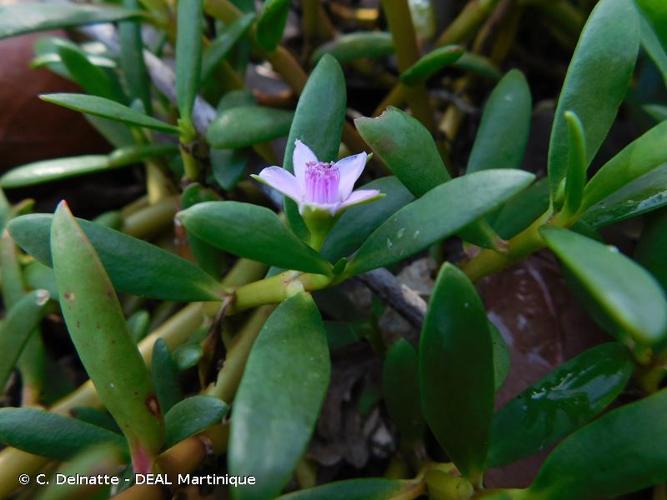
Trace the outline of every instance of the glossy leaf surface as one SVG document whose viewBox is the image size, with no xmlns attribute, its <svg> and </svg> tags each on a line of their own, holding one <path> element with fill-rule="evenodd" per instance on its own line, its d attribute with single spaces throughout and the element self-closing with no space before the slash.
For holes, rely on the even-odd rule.
<svg viewBox="0 0 667 500">
<path fill-rule="evenodd" d="M 216 148 L 237 149 L 287 136 L 289 132 L 293 117 L 293 113 L 289 111 L 259 106 L 238 106 L 222 111 L 208 129 L 206 134 L 209 144 Z"/>
</svg>

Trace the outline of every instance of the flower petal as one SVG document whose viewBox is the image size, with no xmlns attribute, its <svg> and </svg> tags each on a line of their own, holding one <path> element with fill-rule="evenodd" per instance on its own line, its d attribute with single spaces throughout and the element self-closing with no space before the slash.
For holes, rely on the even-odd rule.
<svg viewBox="0 0 667 500">
<path fill-rule="evenodd" d="M 358 154 L 341 159 L 335 165 L 339 170 L 340 174 L 339 195 L 341 200 L 346 200 L 352 192 L 354 185 L 364 170 L 368 156 L 366 152 L 363 152 Z"/>
<path fill-rule="evenodd" d="M 301 201 L 301 192 L 296 177 L 282 167 L 272 166 L 263 169 L 258 175 L 252 175 L 252 177 L 259 181 L 264 183 L 297 202 L 297 203 Z"/>
<path fill-rule="evenodd" d="M 339 210 L 344 210 L 350 207 L 355 205 L 367 203 L 373 201 L 380 198 L 385 195 L 378 190 L 372 189 L 368 189 L 366 190 L 363 189 L 352 192 L 340 205 Z"/>
<path fill-rule="evenodd" d="M 305 192 L 305 182 L 306 164 L 310 162 L 318 162 L 317 158 L 310 148 L 298 139 L 295 142 L 295 148 L 293 152 L 293 165 L 294 173 L 300 188 L 300 192 Z"/>
</svg>

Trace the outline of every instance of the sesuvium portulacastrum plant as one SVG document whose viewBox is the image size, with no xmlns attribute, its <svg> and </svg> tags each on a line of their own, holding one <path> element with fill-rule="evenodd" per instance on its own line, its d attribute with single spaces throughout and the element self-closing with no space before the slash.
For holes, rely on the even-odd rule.
<svg viewBox="0 0 667 500">
<path fill-rule="evenodd" d="M 291 1 L 266 0 L 257 13 L 252 2 L 221 0 L 125 0 L 122 5 L 21 2 L 0 7 L 0 36 L 115 21 L 117 29 L 81 27 L 82 44 L 52 34 L 37 41 L 35 63 L 79 84 L 85 92 L 45 94 L 42 100 L 81 112 L 115 148 L 111 153 L 47 160 L 14 168 L 0 178 L 5 190 L 142 165 L 146 196 L 91 221 L 75 218 L 65 201 L 53 213 L 32 213 L 33 203 L 0 201 L 0 260 L 5 317 L 0 328 L 0 382 L 6 387 L 14 370 L 20 373 L 21 392 L 0 414 L 0 497 L 17 491 L 19 474 L 101 474 L 118 478 L 118 485 L 24 485 L 28 497 L 65 498 L 86 495 L 156 498 L 179 488 L 178 475 L 233 475 L 238 483 L 213 482 L 236 499 L 408 499 L 413 498 L 582 499 L 615 497 L 653 487 L 661 499 L 667 485 L 667 299 L 667 121 L 664 107 L 641 99 L 634 76 L 667 75 L 667 11 L 660 0 L 604 0 L 546 7 L 544 2 L 471 2 L 422 56 L 416 43 L 434 30 L 423 10 L 412 19 L 407 0 L 381 1 L 388 32 L 362 31 L 337 37 L 319 2 L 301 1 L 305 60 L 313 64 L 308 75 L 281 43 Z M 474 282 L 514 265 L 545 248 L 558 259 L 576 297 L 610 339 L 566 361 L 496 411 L 495 396 L 510 371 L 508 348 L 488 317 Z M 366 344 L 382 362 L 382 382 L 366 394 L 367 404 L 380 408 L 391 432 L 390 461 L 326 482 L 308 449 L 332 381 L 331 350 L 353 343 Z M 522 9 L 543 17 L 565 48 L 579 36 L 556 106 L 543 179 L 522 169 L 533 109 L 529 83 L 518 69 L 502 74 L 497 66 L 513 43 Z M 434 141 L 435 76 L 451 69 L 465 73 L 452 87 L 460 94 L 478 79 L 497 80 L 485 104 L 464 173 L 453 168 L 445 142 Z M 358 276 L 421 331 L 418 339 L 388 341 L 374 314 L 350 321 L 348 288 Z M 589 174 L 624 101 L 631 110 L 642 104 L 657 123 Z M 375 115 L 347 122 L 347 84 L 341 64 L 391 88 Z M 267 60 L 299 99 L 294 110 L 266 105 L 277 100 L 246 91 L 243 77 L 250 62 Z M 42 339 L 61 315 L 88 381 L 74 389 Z M 390 274 L 426 252 L 440 265 L 427 305 Z M 485 472 L 552 448 L 530 485 L 490 489 Z M 599 229 L 641 215 L 644 222 L 633 256 L 607 245 Z M 454 141 L 465 103 L 445 104 L 441 128 Z M 498 47 L 489 60 L 478 52 L 494 29 L 498 28 Z M 161 484 L 136 484 L 134 474 L 157 473 Z M 394 54 L 398 79 L 377 65 Z M 282 163 L 270 142 L 287 136 Z M 462 253 L 447 251 L 455 237 L 464 242 Z M 369 23 L 369 11 L 342 10 Z M 175 76 L 160 58 L 175 57 Z M 647 55 L 636 72 L 640 44 Z"/>
</svg>

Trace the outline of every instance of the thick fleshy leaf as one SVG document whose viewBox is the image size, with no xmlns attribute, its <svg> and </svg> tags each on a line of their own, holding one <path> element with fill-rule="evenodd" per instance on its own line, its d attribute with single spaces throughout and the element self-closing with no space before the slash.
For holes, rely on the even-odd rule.
<svg viewBox="0 0 667 500">
<path fill-rule="evenodd" d="M 278 217 L 275 213 L 266 208 L 252 204 L 229 201 L 200 203 L 178 214 L 179 219 L 190 233 L 216 247 L 236 255 L 260 261 L 280 268 L 327 274 L 331 272 L 331 265 L 323 258 L 294 235 Z"/>
<path fill-rule="evenodd" d="M 80 219 L 76 219 L 95 248 L 115 288 L 119 291 L 156 299 L 179 301 L 195 301 L 220 300 L 223 289 L 219 283 L 202 270 L 188 261 L 147 242 L 124 234 L 104 226 Z M 13 219 L 9 226 L 9 230 L 16 242 L 27 252 L 44 264 L 51 267 L 51 251 L 49 245 L 50 228 L 53 216 L 49 214 L 30 214 Z M 137 266 L 138 261 L 145 265 Z"/>
<path fill-rule="evenodd" d="M 346 112 L 346 86 L 342 69 L 334 57 L 325 54 L 311 73 L 299 99 L 288 138 L 282 167 L 290 172 L 294 172 L 293 157 L 296 139 L 300 140 L 310 148 L 320 161 L 336 161 Z M 299 214 L 297 204 L 290 200 L 285 200 L 285 209 L 290 226 L 295 233 L 304 240 L 308 235 L 308 231 Z"/>
<path fill-rule="evenodd" d="M 221 112 L 209 127 L 206 133 L 208 143 L 216 148 L 237 149 L 287 136 L 289 132 L 294 114 L 290 111 L 258 106 L 232 107 Z"/>
<path fill-rule="evenodd" d="M 526 172 L 512 169 L 486 170 L 454 179 L 433 189 L 423 196 L 399 210 L 369 236 L 352 259 L 346 272 L 352 275 L 388 265 L 407 258 L 425 249 L 432 244 L 456 233 L 464 227 L 495 208 L 531 183 L 535 176 Z"/>
<path fill-rule="evenodd" d="M 636 4 L 639 5 L 643 12 L 650 21 L 658 36 L 661 39 L 663 46 L 667 46 L 667 5 L 661 0 L 636 0 Z"/>
<path fill-rule="evenodd" d="M 499 330 L 493 323 L 489 323 L 489 328 L 490 328 L 493 351 L 494 379 L 494 386 L 496 392 L 502 387 L 509 373 L 510 367 L 510 355 L 508 346 Z"/>
<path fill-rule="evenodd" d="M 586 138 L 582 123 L 576 113 L 567 110 L 564 117 L 566 122 L 568 133 L 568 164 L 565 182 L 564 209 L 568 214 L 575 214 L 579 209 L 582 202 L 584 186 L 587 178 L 586 172 L 587 168 L 586 157 Z"/>
<path fill-rule="evenodd" d="M 132 452 L 133 464 L 139 473 L 150 465 L 144 462 L 160 450 L 163 442 L 163 423 L 160 408 L 144 361 L 136 345 L 130 336 L 122 310 L 107 274 L 92 245 L 65 204 L 61 203 L 55 213 L 51 227 L 51 247 L 55 277 L 61 301 L 61 310 L 71 338 L 87 373 L 94 384 L 100 399 L 116 420 L 127 438 Z"/>
<path fill-rule="evenodd" d="M 382 381 L 384 401 L 390 416 L 398 431 L 402 443 L 408 446 L 413 445 L 421 440 L 425 429 L 425 424 L 421 413 L 418 376 L 418 357 L 414 347 L 404 339 L 400 339 L 391 346 L 387 353 L 384 361 Z"/>
<path fill-rule="evenodd" d="M 662 75 L 664 81 L 667 85 L 667 53 L 656 33 L 651 23 L 647 20 L 645 16 L 641 14 L 640 19 L 640 25 L 641 43 L 642 47 L 647 53 Z M 667 37 L 665 41 L 667 44 Z"/>
<path fill-rule="evenodd" d="M 165 415 L 166 436 L 165 445 L 168 448 L 187 438 L 205 430 L 212 425 L 220 423 L 228 411 L 228 407 L 226 403 L 215 397 L 203 395 L 196 395 L 181 401 L 173 406 Z"/>
<path fill-rule="evenodd" d="M 346 211 L 336 223 L 326 239 L 321 251 L 322 255 L 334 262 L 353 253 L 373 231 L 383 223 L 390 216 L 408 203 L 414 200 L 414 197 L 396 177 L 391 176 L 377 179 L 365 185 L 360 189 L 377 189 L 386 196 L 368 205 L 353 207 Z"/>
<path fill-rule="evenodd" d="M 179 375 L 179 368 L 170 351 L 166 343 L 163 339 L 158 339 L 154 344 L 151 362 L 151 375 L 155 388 L 158 401 L 163 412 L 168 413 L 171 408 L 183 399 L 183 393 L 180 386 Z"/>
<path fill-rule="evenodd" d="M 98 444 L 107 443 L 117 444 L 121 449 L 126 447 L 122 436 L 118 434 L 82 421 L 34 408 L 1 408 L 0 413 L 0 442 L 8 446 L 12 446 L 26 452 L 58 460 L 67 460 L 85 449 Z"/>
<path fill-rule="evenodd" d="M 530 89 L 524 76 L 519 70 L 512 70 L 505 75 L 492 92 L 485 106 L 481 121 L 468 162 L 467 173 L 488 169 L 505 168 L 521 168 L 530 131 L 532 100 Z"/>
<path fill-rule="evenodd" d="M 599 202 L 635 179 L 667 163 L 667 122 L 663 122 L 654 127 L 626 147 L 603 166 L 588 183 L 585 188 L 582 208 L 585 209 Z"/>
<path fill-rule="evenodd" d="M 91 407 L 75 407 L 69 412 L 72 417 L 95 426 L 114 432 L 118 434 L 122 434 L 121 430 L 109 412 L 104 409 L 102 409 Z"/>
<path fill-rule="evenodd" d="M 168 133 L 178 133 L 179 129 L 174 126 L 151 117 L 140 112 L 111 100 L 100 97 L 83 94 L 54 93 L 40 95 L 41 99 L 47 102 L 59 105 L 73 110 L 92 115 L 141 127 L 153 129 Z"/>
<path fill-rule="evenodd" d="M 480 482 L 486 459 L 494 401 L 494 372 L 492 338 L 484 307 L 472 283 L 457 267 L 447 263 L 443 266 L 436 282 L 422 330 L 419 348 L 419 384 L 424 416 L 437 440 L 463 475 L 474 483 Z"/>
<path fill-rule="evenodd" d="M 265 0 L 257 19 L 256 30 L 257 41 L 264 50 L 271 52 L 276 48 L 282 39 L 283 34 L 287 21 L 290 5 L 290 0 Z"/>
<path fill-rule="evenodd" d="M 418 496 L 421 486 L 418 481 L 398 480 L 379 478 L 363 478 L 334 482 L 313 488 L 301 490 L 278 497 L 281 500 L 337 500 L 341 499 L 352 500 L 381 500 L 407 498 L 412 498 Z"/>
<path fill-rule="evenodd" d="M 541 234 L 549 247 L 576 278 L 614 327 L 615 331 L 609 332 L 624 340 L 628 334 L 637 342 L 650 345 L 662 341 L 667 334 L 667 304 L 663 290 L 650 274 L 630 259 L 621 254 L 618 250 L 571 231 L 551 227 L 542 229 Z"/>
<path fill-rule="evenodd" d="M 361 117 L 355 120 L 355 124 L 361 136 L 373 150 L 387 165 L 396 176 L 414 195 L 418 197 L 423 195 L 434 187 L 447 181 L 450 177 L 437 149 L 434 141 L 429 131 L 417 120 L 406 113 L 396 108 L 390 107 L 383 114 L 376 118 Z"/>
<path fill-rule="evenodd" d="M 58 53 L 62 62 L 65 66 L 71 78 L 85 90 L 89 94 L 95 95 L 119 102 L 123 102 L 125 97 L 117 77 L 106 69 L 93 64 L 83 50 L 74 44 L 61 44 L 58 48 Z"/>
<path fill-rule="evenodd" d="M 245 150 L 210 149 L 210 154 L 212 173 L 214 179 L 223 190 L 228 191 L 234 189 L 239 182 L 245 177 L 246 168 L 249 160 L 249 153 Z"/>
<path fill-rule="evenodd" d="M 639 29 L 638 14 L 632 2 L 624 0 L 602 0 L 594 8 L 583 30 L 568 70 L 558 103 L 551 134 L 548 159 L 548 165 L 551 193 L 554 198 L 566 174 L 568 162 L 568 133 L 564 113 L 572 110 L 579 118 L 586 133 L 586 166 L 588 166 L 605 138 L 616 116 L 618 109 L 626 94 L 637 56 L 639 44 Z"/>
<path fill-rule="evenodd" d="M 426 80 L 437 73 L 445 67 L 454 63 L 462 57 L 464 51 L 462 47 L 455 45 L 450 45 L 435 49 L 422 57 L 413 65 L 400 75 L 400 80 L 407 85 L 412 85 Z"/>
<path fill-rule="evenodd" d="M 229 444 L 228 461 L 230 474 L 256 476 L 256 485 L 232 489 L 232 498 L 253 499 L 274 498 L 288 482 L 312 435 L 326 392 L 330 376 L 330 362 L 325 331 L 318 311 L 311 297 L 303 292 L 288 299 L 276 308 L 262 328 L 252 348 L 234 403 Z"/>
<path fill-rule="evenodd" d="M 667 259 L 664 258 L 667 253 L 667 210 L 664 209 L 650 217 L 643 228 L 642 233 L 635 251 L 635 257 L 638 262 L 650 272 L 658 281 L 662 285 L 663 289 L 667 290 Z"/>
<path fill-rule="evenodd" d="M 503 75 L 496 65 L 489 59 L 483 56 L 470 52 L 465 52 L 457 61 L 453 63 L 454 67 L 489 79 L 497 81 L 501 79 Z"/>
<path fill-rule="evenodd" d="M 200 267 L 215 279 L 219 279 L 223 260 L 220 250 L 192 235 L 188 235 L 187 239 L 193 256 Z M 219 201 L 221 198 L 216 192 L 197 183 L 192 183 L 183 190 L 181 197 L 181 208 L 186 209 L 199 203 L 211 201 Z"/>
<path fill-rule="evenodd" d="M 664 425 L 663 417 L 667 412 L 667 388 L 659 392 L 610 412 L 570 436 L 551 453 L 542 466 L 534 482 L 526 493 L 526 498 L 541 500 L 560 498 L 579 500 L 594 498 L 613 498 L 667 481 L 667 429 Z"/>
<path fill-rule="evenodd" d="M 328 54 L 336 58 L 339 63 L 343 64 L 362 59 L 378 59 L 393 54 L 394 50 L 392 37 L 390 33 L 382 32 L 357 32 L 343 35 L 342 35 L 333 40 L 322 45 L 314 52 L 311 59 L 313 63 L 317 62 L 323 55 Z"/>
<path fill-rule="evenodd" d="M 35 330 L 43 317 L 45 306 L 49 299 L 48 291 L 40 289 L 27 294 L 20 299 L 10 308 L 0 327 L 0 350 L 3 354 L 0 358 L 0 388 L 4 388 L 11 373 L 23 349 L 32 333 L 39 334 Z"/>
<path fill-rule="evenodd" d="M 65 3 L 17 2 L 17 3 L 0 6 L 0 39 L 37 31 L 42 31 L 83 25 L 121 20 L 139 16 L 141 12 L 114 7 Z"/>
<path fill-rule="evenodd" d="M 214 74 L 213 73 L 217 65 L 224 60 L 235 45 L 245 34 L 252 24 L 255 18 L 255 13 L 246 13 L 224 28 L 206 49 L 203 54 L 202 69 L 202 82 Z"/>
<path fill-rule="evenodd" d="M 514 236 L 527 227 L 549 208 L 549 187 L 547 178 L 541 178 L 524 190 L 509 199 L 495 215 L 489 217 L 492 226 L 499 236 L 507 240 Z"/>
<path fill-rule="evenodd" d="M 199 87 L 201 74 L 202 54 L 203 8 L 203 0 L 179 0 L 177 16 L 178 25 L 176 45 L 176 93 L 180 117 L 187 122 L 191 121 L 192 111 Z"/>
<path fill-rule="evenodd" d="M 119 61 L 127 86 L 131 101 L 138 99 L 142 104 L 145 110 L 148 114 L 152 113 L 151 91 L 150 86 L 150 79 L 144 59 L 143 52 L 142 27 L 141 23 L 137 21 L 125 21 L 118 24 L 118 34 L 120 46 Z M 123 5 L 128 8 L 133 9 L 139 9 L 139 0 L 123 0 Z"/>
<path fill-rule="evenodd" d="M 635 217 L 659 208 L 667 204 L 667 165 L 663 165 L 631 181 L 619 189 L 588 208 L 582 215 L 582 220 L 594 227 L 601 227 Z"/>
<path fill-rule="evenodd" d="M 488 460 L 490 467 L 504 465 L 538 452 L 587 423 L 617 398 L 627 383 L 634 369 L 632 358 L 627 348 L 618 343 L 608 343 L 591 348 L 558 367 L 537 383 L 527 389 L 506 405 L 494 416 Z"/>
</svg>

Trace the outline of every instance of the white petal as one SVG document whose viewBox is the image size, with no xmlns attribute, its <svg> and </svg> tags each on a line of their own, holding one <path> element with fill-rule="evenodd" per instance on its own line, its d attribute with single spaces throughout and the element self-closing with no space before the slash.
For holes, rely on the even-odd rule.
<svg viewBox="0 0 667 500">
<path fill-rule="evenodd" d="M 295 142 L 295 147 L 293 153 L 293 165 L 294 173 L 298 183 L 301 192 L 305 192 L 305 182 L 306 164 L 310 162 L 318 162 L 317 158 L 310 148 L 298 139 Z"/>
<path fill-rule="evenodd" d="M 258 175 L 253 175 L 252 177 L 259 181 L 264 183 L 288 197 L 298 202 L 301 200 L 301 194 L 296 177 L 282 167 L 272 166 L 263 169 Z"/>
<path fill-rule="evenodd" d="M 385 195 L 378 190 L 371 189 L 367 190 L 358 190 L 351 193 L 348 198 L 343 201 L 340 206 L 338 210 L 344 210 L 352 206 L 356 205 L 370 202 L 380 198 Z"/>
<path fill-rule="evenodd" d="M 364 170 L 368 156 L 366 152 L 363 152 L 356 155 L 346 157 L 336 162 L 335 166 L 338 167 L 340 173 L 339 194 L 341 200 L 344 200 L 348 198 L 352 192 L 354 185 Z"/>
</svg>

